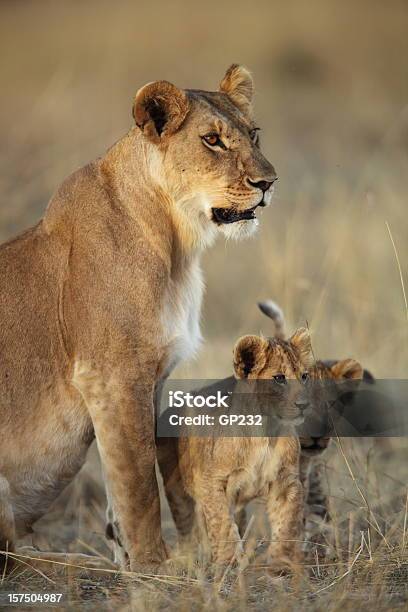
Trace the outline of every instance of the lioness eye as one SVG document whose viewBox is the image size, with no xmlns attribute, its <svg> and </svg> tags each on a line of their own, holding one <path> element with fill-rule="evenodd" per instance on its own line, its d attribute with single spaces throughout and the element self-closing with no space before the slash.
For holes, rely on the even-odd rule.
<svg viewBox="0 0 408 612">
<path fill-rule="evenodd" d="M 274 380 L 279 384 L 285 384 L 286 382 L 286 376 L 282 374 L 279 374 L 274 376 Z"/>
<path fill-rule="evenodd" d="M 226 149 L 225 145 L 224 144 L 217 133 L 211 133 L 202 137 L 202 140 L 208 145 L 212 147 L 218 146 L 224 149 Z"/>
<path fill-rule="evenodd" d="M 304 372 L 301 376 L 302 383 L 303 382 L 307 382 L 309 379 L 309 374 L 308 372 Z"/>
</svg>

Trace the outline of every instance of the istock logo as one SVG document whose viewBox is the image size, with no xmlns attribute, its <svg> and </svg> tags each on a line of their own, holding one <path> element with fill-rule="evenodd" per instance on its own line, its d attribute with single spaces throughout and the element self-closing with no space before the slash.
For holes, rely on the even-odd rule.
<svg viewBox="0 0 408 612">
<path fill-rule="evenodd" d="M 214 408 L 229 408 L 227 401 L 229 395 L 222 395 L 220 391 L 217 391 L 216 395 L 210 395 L 206 396 L 180 391 L 169 391 L 169 407 L 172 408 L 192 407 L 199 408 L 205 407 Z"/>
</svg>

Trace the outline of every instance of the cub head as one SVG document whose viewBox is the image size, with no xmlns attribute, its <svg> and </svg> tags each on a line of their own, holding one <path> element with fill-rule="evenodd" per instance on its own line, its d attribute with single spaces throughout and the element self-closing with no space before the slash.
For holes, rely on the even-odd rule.
<svg viewBox="0 0 408 612">
<path fill-rule="evenodd" d="M 308 417 L 307 428 L 312 427 L 317 433 L 320 428 L 325 434 L 330 427 L 327 419 L 328 415 L 326 402 L 327 396 L 326 392 L 331 383 L 348 380 L 363 380 L 368 383 L 373 383 L 374 379 L 372 375 L 353 359 L 345 359 L 343 360 L 336 360 L 316 361 L 309 369 L 311 383 L 310 394 L 311 404 L 317 412 L 317 418 Z M 257 303 L 260 310 L 273 321 L 275 328 L 275 338 L 281 339 L 285 337 L 285 321 L 283 313 L 279 306 L 272 299 Z M 326 449 L 330 441 L 330 435 L 315 436 L 301 435 L 299 437 L 303 454 L 310 455 L 318 454 Z"/>
<path fill-rule="evenodd" d="M 132 113 L 146 147 L 146 158 L 151 178 L 166 195 L 175 211 L 180 225 L 195 236 L 196 240 L 206 243 L 212 240 L 220 231 L 227 236 L 236 238 L 251 234 L 257 226 L 256 209 L 270 204 L 276 174 L 274 168 L 261 153 L 259 142 L 259 129 L 252 116 L 253 81 L 249 72 L 244 68 L 234 64 L 227 71 L 216 92 L 180 89 L 165 81 L 159 81 L 146 85 L 137 92 Z"/>
<path fill-rule="evenodd" d="M 362 380 L 364 376 L 364 371 L 361 365 L 353 359 L 343 359 L 345 360 L 317 361 L 310 370 L 312 384 L 312 403 L 319 413 L 320 423 L 308 423 L 309 427 L 316 428 L 316 434 L 320 425 L 325 430 L 330 429 L 330 424 L 326 422 L 327 410 L 325 403 L 327 387 L 330 385 L 330 381 Z M 323 452 L 327 447 L 331 439 L 330 435 L 317 435 L 313 436 L 303 435 L 299 435 L 303 455 L 314 455 Z"/>
<path fill-rule="evenodd" d="M 309 405 L 309 369 L 313 363 L 313 355 L 309 331 L 305 328 L 300 328 L 287 340 L 249 335 L 239 339 L 234 349 L 234 375 L 239 379 L 268 380 L 267 393 L 261 392 L 261 401 L 269 401 L 274 415 L 285 421 L 297 424 L 301 422 L 303 413 Z"/>
</svg>

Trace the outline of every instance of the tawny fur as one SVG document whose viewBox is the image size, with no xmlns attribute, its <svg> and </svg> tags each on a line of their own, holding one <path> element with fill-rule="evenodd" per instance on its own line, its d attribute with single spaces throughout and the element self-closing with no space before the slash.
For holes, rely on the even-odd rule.
<svg viewBox="0 0 408 612">
<path fill-rule="evenodd" d="M 266 501 L 271 533 L 268 554 L 269 563 L 276 569 L 300 561 L 300 543 L 302 539 L 303 491 L 299 476 L 300 445 L 296 435 L 289 436 L 290 429 L 284 437 L 269 438 L 263 437 L 247 438 L 243 437 L 183 438 L 179 440 L 179 466 L 182 484 L 195 503 L 197 521 L 209 541 L 212 560 L 216 563 L 228 563 L 243 552 L 238 521 L 246 504 L 254 499 L 262 498 Z M 273 380 L 275 375 L 284 375 L 291 383 L 284 401 L 285 407 L 281 417 L 294 421 L 300 414 L 299 406 L 307 395 L 303 378 L 312 358 L 310 340 L 307 331 L 303 329 L 296 332 L 289 341 L 248 336 L 241 338 L 234 351 L 234 363 L 235 375 L 240 378 Z M 191 527 L 191 522 L 187 527 L 184 520 L 178 526 L 182 536 Z"/>
<path fill-rule="evenodd" d="M 289 469 L 293 468 L 288 457 L 273 449 L 273 440 L 257 438 L 228 438 L 223 440 L 183 439 L 179 442 L 180 465 L 175 464 L 169 456 L 164 459 L 168 472 L 166 492 L 181 541 L 189 541 L 194 524 L 195 501 L 206 495 L 209 500 L 216 495 L 217 502 L 212 506 L 215 514 L 218 507 L 223 508 L 217 523 L 217 517 L 211 519 L 219 530 L 221 520 L 226 521 L 226 507 L 230 518 L 229 531 L 225 544 L 220 543 L 219 533 L 214 538 L 212 554 L 216 560 L 227 559 L 239 549 L 240 539 L 245 530 L 246 519 L 245 502 L 259 496 L 266 469 L 288 461 Z M 330 521 L 329 510 L 322 480 L 323 474 L 321 458 L 330 441 L 330 436 L 322 435 L 315 438 L 300 436 L 299 474 L 304 502 L 302 513 L 304 517 L 304 542 L 326 544 L 321 530 L 323 521 Z M 252 349 L 251 378 L 269 378 L 278 371 L 286 368 L 291 364 L 293 375 L 293 358 L 288 342 L 284 341 L 285 320 L 281 309 L 271 301 L 259 304 L 262 312 L 274 320 L 275 334 L 273 339 L 268 340 L 255 336 L 245 336 L 238 345 L 241 349 L 243 340 L 246 350 Z M 312 406 L 324 416 L 325 387 L 332 381 L 351 379 L 360 380 L 363 376 L 363 371 L 359 363 L 352 359 L 314 362 L 309 351 L 299 351 L 298 358 L 305 355 L 312 384 L 308 397 Z M 240 377 L 245 377 L 245 364 L 241 357 L 241 350 L 236 350 L 234 360 L 236 374 Z M 227 504 L 219 491 L 215 493 L 211 474 L 219 474 L 218 484 L 227 496 Z M 210 474 L 202 485 L 202 476 L 207 470 Z M 230 491 L 239 490 L 239 495 L 231 498 Z M 307 337 L 303 329 L 297 338 Z M 326 549 L 323 545 L 319 550 L 323 555 Z M 231 477 L 232 485 L 226 485 Z M 198 514 L 203 513 L 198 505 Z M 289 439 L 283 438 L 283 445 Z M 222 498 L 224 506 L 219 506 Z M 235 518 L 231 526 L 232 514 Z M 291 355 L 291 359 L 284 358 Z"/>
<path fill-rule="evenodd" d="M 266 179 L 271 186 L 276 174 L 250 136 L 254 125 L 250 115 L 234 105 L 234 84 L 227 93 L 183 90 L 161 81 L 138 90 L 133 110 L 137 125 L 101 158 L 86 165 L 65 180 L 51 200 L 42 220 L 34 227 L 0 247 L 0 546 L 11 550 L 78 472 L 95 435 L 107 482 L 110 506 L 125 552 L 122 558 L 132 570 L 153 568 L 167 557 L 161 535 L 159 496 L 155 474 L 154 401 L 163 380 L 179 360 L 195 352 L 200 339 L 199 318 L 202 290 L 200 254 L 219 234 L 234 237 L 250 234 L 257 224 L 254 218 L 223 226 L 213 221 L 212 208 L 219 207 L 243 211 L 270 200 L 271 189 L 264 194 L 252 183 Z M 202 137 L 213 130 L 221 135 L 227 149 L 215 152 L 203 144 Z M 248 94 L 248 87 L 238 95 Z"/>
<path fill-rule="evenodd" d="M 300 436 L 301 451 L 300 462 L 300 477 L 304 488 L 305 508 L 305 538 L 308 543 L 323 543 L 324 538 L 320 534 L 322 521 L 330 522 L 330 514 L 322 480 L 322 455 L 327 448 L 331 439 L 329 435 L 316 436 L 318 437 Z M 365 372 L 360 364 L 353 359 L 343 359 L 345 360 L 317 361 L 310 369 L 310 374 L 314 384 L 312 404 L 320 410 L 324 410 L 322 403 L 324 399 L 324 387 L 332 381 L 351 380 L 362 380 Z M 275 337 L 281 338 L 285 337 L 285 319 L 281 308 L 271 299 L 258 304 L 261 311 L 272 320 L 275 326 Z M 325 546 L 318 550 L 324 556 Z M 319 382 L 324 386 L 320 387 Z"/>
<path fill-rule="evenodd" d="M 323 455 L 330 443 L 331 439 L 330 435 L 322 435 L 316 437 L 300 436 L 301 451 L 300 464 L 300 473 L 305 495 L 305 549 L 311 549 L 311 545 L 315 545 L 315 553 L 322 557 L 326 556 L 327 549 L 327 542 L 324 531 L 324 523 L 330 523 L 330 511 L 323 481 L 324 474 Z M 326 395 L 327 387 L 331 381 L 336 382 L 344 380 L 362 380 L 364 373 L 362 366 L 356 360 L 350 359 L 327 361 L 317 361 L 310 371 L 311 377 L 314 382 L 314 397 L 312 403 L 324 410 L 323 402 Z M 322 387 L 318 386 L 320 381 Z"/>
</svg>

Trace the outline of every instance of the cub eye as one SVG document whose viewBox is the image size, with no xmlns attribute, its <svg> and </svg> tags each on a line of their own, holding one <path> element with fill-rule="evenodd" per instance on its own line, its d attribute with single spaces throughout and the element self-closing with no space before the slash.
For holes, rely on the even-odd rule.
<svg viewBox="0 0 408 612">
<path fill-rule="evenodd" d="M 251 130 L 250 129 L 249 135 L 251 140 L 255 145 L 258 141 L 259 137 L 258 131 L 259 133 L 259 128 L 255 128 Z"/>
<path fill-rule="evenodd" d="M 277 382 L 279 384 L 286 384 L 286 376 L 282 374 L 278 374 L 273 377 L 276 383 Z"/>
<path fill-rule="evenodd" d="M 307 382 L 309 380 L 310 376 L 308 372 L 304 372 L 301 376 L 302 383 L 303 382 Z"/>
<path fill-rule="evenodd" d="M 201 138 L 205 143 L 211 147 L 217 147 L 217 146 L 223 149 L 227 149 L 217 133 L 212 133 L 205 135 Z"/>
</svg>

